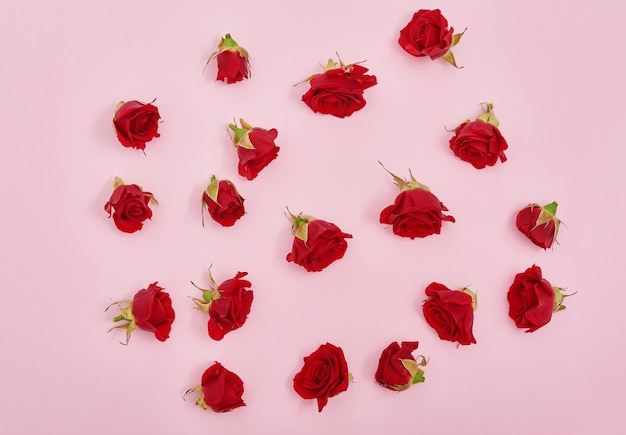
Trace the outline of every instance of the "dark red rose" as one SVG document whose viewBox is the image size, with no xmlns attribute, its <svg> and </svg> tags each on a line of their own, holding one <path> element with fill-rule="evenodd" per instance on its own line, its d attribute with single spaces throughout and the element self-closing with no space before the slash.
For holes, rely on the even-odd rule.
<svg viewBox="0 0 626 435">
<path fill-rule="evenodd" d="M 152 211 L 149 207 L 149 202 L 158 203 L 151 192 L 144 192 L 140 186 L 133 184 L 124 184 L 122 180 L 116 177 L 113 184 L 114 190 L 109 200 L 104 206 L 105 211 L 109 213 L 109 217 L 113 216 L 114 223 L 119 230 L 128 233 L 132 233 L 142 229 L 143 221 L 152 217 Z"/>
<path fill-rule="evenodd" d="M 471 163 L 476 169 L 481 169 L 487 166 L 494 166 L 500 158 L 501 163 L 507 160 L 504 151 L 508 148 L 508 144 L 497 127 L 489 123 L 478 120 L 470 122 L 465 122 L 455 129 L 455 135 L 449 141 L 450 147 L 456 156 L 465 161 Z"/>
<path fill-rule="evenodd" d="M 453 28 L 448 29 L 448 22 L 439 9 L 433 10 L 420 10 L 414 14 L 411 20 L 400 32 L 400 36 L 398 42 L 401 47 L 411 55 L 419 57 L 429 56 L 433 60 L 442 57 L 449 51 L 453 44 Z"/>
<path fill-rule="evenodd" d="M 292 216 L 294 236 L 292 250 L 286 257 L 286 261 L 293 262 L 303 267 L 310 272 L 316 272 L 322 270 L 338 259 L 343 258 L 348 246 L 345 238 L 352 238 L 352 235 L 343 232 L 334 224 L 320 219 L 316 219 L 310 216 Z"/>
<path fill-rule="evenodd" d="M 419 364 L 411 353 L 418 348 L 418 341 L 414 342 L 403 342 L 399 344 L 396 342 L 391 343 L 382 353 L 380 357 L 378 367 L 375 376 L 376 382 L 388 389 L 396 391 L 402 391 L 407 389 L 413 384 L 424 381 L 423 370 L 419 367 L 427 364 L 423 357 Z"/>
<path fill-rule="evenodd" d="M 294 389 L 303 399 L 317 399 L 318 407 L 320 413 L 327 403 L 329 398 L 347 390 L 350 380 L 350 376 L 344 354 L 341 348 L 328 343 L 322 345 L 315 351 L 308 356 L 304 358 L 304 365 L 299 373 L 294 376 Z"/>
<path fill-rule="evenodd" d="M 369 70 L 359 64 L 342 65 L 336 69 L 336 64 L 330 59 L 324 73 L 313 76 L 310 80 L 310 88 L 302 97 L 303 102 L 316 113 L 328 114 L 338 117 L 343 118 L 363 108 L 366 104 L 363 94 L 364 90 L 377 84 L 376 76 L 364 74 Z"/>
<path fill-rule="evenodd" d="M 246 405 L 242 399 L 244 388 L 243 382 L 239 376 L 223 367 L 219 362 L 215 362 L 213 365 L 206 369 L 202 376 L 201 385 L 188 389 L 185 396 L 195 391 L 201 395 L 197 400 L 196 404 L 205 410 L 210 408 L 213 412 L 226 412 Z"/>
<path fill-rule="evenodd" d="M 132 302 L 132 312 L 137 328 L 152 332 L 159 341 L 165 341 L 169 336 L 172 324 L 175 318 L 175 314 L 169 294 L 163 291 L 164 289 L 156 285 L 156 282 L 149 285 L 148 289 L 143 289 L 136 293 Z"/>
<path fill-rule="evenodd" d="M 423 311 L 426 321 L 437 333 L 442 340 L 457 342 L 462 345 L 468 345 L 476 342 L 473 333 L 474 310 L 476 305 L 475 295 L 467 288 L 460 290 L 452 290 L 439 283 L 433 282 L 427 286 L 425 292 L 428 298 L 423 305 Z"/>
<path fill-rule="evenodd" d="M 511 285 L 507 294 L 507 298 L 509 303 L 509 315 L 515 322 L 517 328 L 528 328 L 525 332 L 533 332 L 550 322 L 553 312 L 561 310 L 566 307 L 562 305 L 563 297 L 560 288 L 552 286 L 547 280 L 542 277 L 542 272 L 539 266 L 534 265 L 521 273 L 516 274 L 513 284 Z"/>
<path fill-rule="evenodd" d="M 274 142 L 277 137 L 278 133 L 276 129 L 272 129 L 268 130 L 256 127 L 253 127 L 241 119 L 241 128 L 229 123 L 229 127 L 234 131 L 233 142 L 237 148 L 237 153 L 239 158 L 238 171 L 240 175 L 245 177 L 249 180 L 256 178 L 259 172 L 267 166 L 272 161 L 276 158 L 280 149 Z"/>
<path fill-rule="evenodd" d="M 529 238 L 534 244 L 544 249 L 550 248 L 556 240 L 560 221 L 555 215 L 558 204 L 555 201 L 542 207 L 538 204 L 530 204 L 518 212 L 516 218 L 516 225 L 519 231 Z"/>
<path fill-rule="evenodd" d="M 413 239 L 417 237 L 422 238 L 434 234 L 440 234 L 443 221 L 455 222 L 454 217 L 442 214 L 448 210 L 438 198 L 430 192 L 429 188 L 416 181 L 412 174 L 409 182 L 388 171 L 401 191 L 396 197 L 394 203 L 380 211 L 379 223 L 392 225 L 394 234 Z"/>
<path fill-rule="evenodd" d="M 232 225 L 245 214 L 244 199 L 238 192 L 233 183 L 228 180 L 219 180 L 213 175 L 211 178 L 211 182 L 203 193 L 202 199 L 203 211 L 205 206 L 213 220 L 226 227 L 234 226 Z"/>
<path fill-rule="evenodd" d="M 213 53 L 209 61 L 216 56 L 218 71 L 216 81 L 225 81 L 229 84 L 241 81 L 249 76 L 249 56 L 246 50 L 235 42 L 228 33 L 221 40 L 217 51 Z"/>
<path fill-rule="evenodd" d="M 134 100 L 127 102 L 120 102 L 117 106 L 113 120 L 113 124 L 119 141 L 124 147 L 129 147 L 144 150 L 147 142 L 160 135 L 158 132 L 158 123 L 160 116 L 157 107 L 149 103 L 147 104 Z"/>
</svg>

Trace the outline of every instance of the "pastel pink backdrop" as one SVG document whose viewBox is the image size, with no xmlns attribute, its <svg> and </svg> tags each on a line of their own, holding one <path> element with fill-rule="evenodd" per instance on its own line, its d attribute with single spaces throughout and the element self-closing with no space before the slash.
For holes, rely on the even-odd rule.
<svg viewBox="0 0 626 435">
<path fill-rule="evenodd" d="M 589 3 L 530 1 L 369 2 L 345 1 L 291 2 L 123 1 L 93 2 L 67 1 L 6 3 L 0 19 L 2 60 L 0 121 L 2 224 L 0 228 L 1 347 L 0 432 L 64 434 L 284 433 L 289 434 L 402 433 L 481 434 L 614 434 L 625 432 L 623 327 L 624 197 L 624 62 L 619 49 L 624 5 L 614 0 Z M 404 177 L 409 169 L 445 203 L 458 222 L 444 225 L 442 234 L 419 240 L 401 239 L 377 222 L 380 210 L 394 200 L 397 190 L 377 161 Z M 367 107 L 344 120 L 312 113 L 300 100 L 308 85 L 299 83 L 337 53 L 346 62 L 363 61 L 380 83 L 366 91 Z M 200 295 L 188 281 L 207 286 L 209 265 L 218 282 L 247 270 L 256 296 L 246 325 L 215 343 L 206 334 L 206 316 L 194 309 L 190 296 Z M 516 328 L 507 314 L 506 292 L 515 274 L 534 264 L 539 264 L 550 282 L 576 293 L 546 327 L 530 335 Z M 284 260 L 292 241 L 285 207 L 332 221 L 352 235 L 346 257 L 316 275 Z M 440 340 L 421 315 L 424 287 L 432 281 L 470 288 L 479 294 L 474 329 L 478 344 L 462 347 Z M 122 347 L 123 331 L 106 332 L 115 313 L 103 311 L 111 302 L 128 297 L 155 280 L 171 294 L 177 315 L 169 341 L 162 343 L 140 330 Z M 304 401 L 292 390 L 292 379 L 306 355 L 326 341 L 342 347 L 355 381 L 319 414 L 314 401 Z M 492 102 L 509 146 L 507 163 L 480 171 L 454 157 L 447 145 L 449 129 L 480 114 L 480 102 Z M 440 7 L 454 29 L 468 29 L 454 52 L 462 69 L 405 54 L 396 43 L 398 32 L 418 9 Z M 252 182 L 238 176 L 226 124 L 241 117 L 256 126 L 278 129 L 279 157 Z M 425 382 L 398 394 L 379 387 L 372 379 L 381 350 L 394 340 L 419 340 L 418 352 L 430 358 Z M 216 360 L 243 377 L 247 407 L 225 414 L 204 412 L 182 394 L 199 382 L 203 370 Z M 103 210 L 115 175 L 154 193 L 160 203 L 142 231 L 131 235 L 118 232 Z M 154 100 L 162 115 L 161 137 L 148 144 L 146 155 L 118 144 L 110 123 L 119 100 Z M 209 220 L 201 227 L 200 196 L 212 174 L 232 180 L 246 199 L 247 214 L 233 228 L 223 228 Z M 544 253 L 514 228 L 514 213 L 529 202 L 548 203 L 556 199 L 563 224 L 557 247 Z M 204 64 L 227 31 L 251 53 L 252 79 L 232 85 L 215 82 L 216 64 Z"/>
</svg>

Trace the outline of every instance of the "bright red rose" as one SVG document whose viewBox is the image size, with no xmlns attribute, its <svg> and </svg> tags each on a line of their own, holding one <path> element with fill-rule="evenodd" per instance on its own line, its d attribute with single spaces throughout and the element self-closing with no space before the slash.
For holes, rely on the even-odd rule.
<svg viewBox="0 0 626 435">
<path fill-rule="evenodd" d="M 316 272 L 322 270 L 338 259 L 343 258 L 348 246 L 345 238 L 352 238 L 352 235 L 342 232 L 335 224 L 308 216 L 299 215 L 297 216 L 291 215 L 293 226 L 294 239 L 291 252 L 286 256 L 286 260 L 297 264 L 304 267 L 308 272 Z"/>
<path fill-rule="evenodd" d="M 152 193 L 143 191 L 141 187 L 135 184 L 126 185 L 120 178 L 115 177 L 113 185 L 114 190 L 109 200 L 104 206 L 105 211 L 109 213 L 109 217 L 113 216 L 114 223 L 119 230 L 128 233 L 132 233 L 142 229 L 144 220 L 152 218 L 152 211 L 149 207 L 150 202 L 158 204 Z"/>
<path fill-rule="evenodd" d="M 394 203 L 380 211 L 379 223 L 392 225 L 394 234 L 413 239 L 417 237 L 422 238 L 434 234 L 440 234 L 443 221 L 455 222 L 454 217 L 442 214 L 448 210 L 438 198 L 432 193 L 428 187 L 417 182 L 411 173 L 411 181 L 405 180 L 389 172 L 401 191 L 396 197 Z"/>
<path fill-rule="evenodd" d="M 237 149 L 237 153 L 239 158 L 238 171 L 240 175 L 245 177 L 249 180 L 256 178 L 259 172 L 267 166 L 272 161 L 276 158 L 280 149 L 275 143 L 278 133 L 276 129 L 272 129 L 268 130 L 252 126 L 241 119 L 241 127 L 231 124 L 227 125 L 234 131 L 233 142 Z"/>
<path fill-rule="evenodd" d="M 411 20 L 400 32 L 400 36 L 398 40 L 399 45 L 407 52 L 412 55 L 418 57 L 423 57 L 427 56 L 434 60 L 441 57 L 454 66 L 456 66 L 452 53 L 450 49 L 458 43 L 463 34 L 453 34 L 454 28 L 448 28 L 448 22 L 439 9 L 433 10 L 420 10 L 414 14 Z"/>
<path fill-rule="evenodd" d="M 214 56 L 217 60 L 218 71 L 216 81 L 225 81 L 229 84 L 241 81 L 249 76 L 249 56 L 247 51 L 236 43 L 228 33 L 221 40 L 218 47 L 218 51 L 214 52 L 209 59 L 209 62 Z"/>
<path fill-rule="evenodd" d="M 319 413 L 326 405 L 329 398 L 347 390 L 351 378 L 342 349 L 329 343 L 322 345 L 315 351 L 308 356 L 304 358 L 304 364 L 300 372 L 295 375 L 294 380 L 294 389 L 303 399 L 317 399 Z"/>
<path fill-rule="evenodd" d="M 168 339 L 172 324 L 175 318 L 175 313 L 172 306 L 172 302 L 168 293 L 154 281 L 147 289 L 143 289 L 139 291 L 134 295 L 133 300 L 124 300 L 113 303 L 109 306 L 118 305 L 122 313 L 113 319 L 114 322 L 125 321 L 126 323 L 116 326 L 112 329 L 120 328 L 126 330 L 126 343 L 129 342 L 131 334 L 136 328 L 147 331 L 152 332 L 159 341 L 164 341 Z"/>
<path fill-rule="evenodd" d="M 136 293 L 132 302 L 132 311 L 137 328 L 152 332 L 159 341 L 165 341 L 169 336 L 171 330 L 171 326 L 175 318 L 175 313 L 172 307 L 171 299 L 168 293 L 164 292 L 162 287 L 157 286 L 156 282 L 149 285 L 148 289 L 143 289 Z"/>
<path fill-rule="evenodd" d="M 206 369 L 202 376 L 201 385 L 188 389 L 185 396 L 195 391 L 201 395 L 197 400 L 196 404 L 205 410 L 210 408 L 213 412 L 226 412 L 246 405 L 242 399 L 244 388 L 243 382 L 239 376 L 223 367 L 219 362 L 215 362 L 213 365 Z"/>
<path fill-rule="evenodd" d="M 492 111 L 494 105 L 488 104 L 485 112 L 474 121 L 467 121 L 458 126 L 455 130 L 455 135 L 449 140 L 450 148 L 457 157 L 471 164 L 478 169 L 482 169 L 488 166 L 493 166 L 497 163 L 498 159 L 504 163 L 507 159 L 504 152 L 508 148 L 508 144 L 498 128 L 499 123 Z"/>
<path fill-rule="evenodd" d="M 316 113 L 328 114 L 338 117 L 343 118 L 363 108 L 366 104 L 363 94 L 364 90 L 377 84 L 376 76 L 364 74 L 369 70 L 357 64 L 344 65 L 341 61 L 339 69 L 332 59 L 330 59 L 324 73 L 315 75 L 309 79 L 310 88 L 302 97 L 303 102 Z"/>
<path fill-rule="evenodd" d="M 209 273 L 210 281 L 211 285 L 210 289 L 203 289 L 196 287 L 203 292 L 202 299 L 194 298 L 197 308 L 204 312 L 208 313 L 210 317 L 208 323 L 208 333 L 211 338 L 215 340 L 221 340 L 229 332 L 239 328 L 245 323 L 250 312 L 253 299 L 253 292 L 249 288 L 252 284 L 247 280 L 242 280 L 243 277 L 247 275 L 247 272 L 238 272 L 234 278 L 225 281 L 217 286 L 210 272 Z"/>
<path fill-rule="evenodd" d="M 158 123 L 160 116 L 157 107 L 149 103 L 147 104 L 134 100 L 126 102 L 120 102 L 116 108 L 113 123 L 118 139 L 123 146 L 144 150 L 147 142 L 160 135 L 158 132 Z"/>
<path fill-rule="evenodd" d="M 550 322 L 553 313 L 566 308 L 562 304 L 564 296 L 561 292 L 562 288 L 554 287 L 546 280 L 542 276 L 542 272 L 539 266 L 534 265 L 521 273 L 516 274 L 513 284 L 511 285 L 507 294 L 507 298 L 509 303 L 509 315 L 514 321 L 518 328 L 527 328 L 526 332 L 533 332 Z"/>
<path fill-rule="evenodd" d="M 225 227 L 233 226 L 237 220 L 245 214 L 244 199 L 238 192 L 233 183 L 228 180 L 219 180 L 212 174 L 211 182 L 203 193 L 202 199 L 203 211 L 205 206 L 211 217 L 217 222 Z"/>
<path fill-rule="evenodd" d="M 550 248 L 556 240 L 559 226 L 561 221 L 555 216 L 558 204 L 555 201 L 542 207 L 538 203 L 530 204 L 518 212 L 516 218 L 516 225 L 518 229 L 536 245 L 544 249 Z"/>
<path fill-rule="evenodd" d="M 462 345 L 468 345 L 476 342 L 473 332 L 474 311 L 477 303 L 475 294 L 466 288 L 459 290 L 452 290 L 439 283 L 433 282 L 427 286 L 425 292 L 428 298 L 423 305 L 423 311 L 426 321 L 437 333 L 442 340 L 457 342 Z"/>
<path fill-rule="evenodd" d="M 414 342 L 403 342 L 400 344 L 394 342 L 384 349 L 379 359 L 379 362 L 375 377 L 377 383 L 386 388 L 395 391 L 402 391 L 407 389 L 413 384 L 425 381 L 423 370 L 419 367 L 427 364 L 426 360 L 422 357 L 419 363 L 411 353 L 418 348 L 418 341 Z"/>
</svg>

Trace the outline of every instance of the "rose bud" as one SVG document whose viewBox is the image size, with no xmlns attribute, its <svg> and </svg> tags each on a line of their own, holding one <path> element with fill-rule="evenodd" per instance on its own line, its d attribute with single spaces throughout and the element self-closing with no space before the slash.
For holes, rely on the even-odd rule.
<svg viewBox="0 0 626 435">
<path fill-rule="evenodd" d="M 152 218 L 152 211 L 149 207 L 149 203 L 159 204 L 151 192 L 144 192 L 141 187 L 135 184 L 126 185 L 119 177 L 115 177 L 113 184 L 114 190 L 108 202 L 105 203 L 104 210 L 109 214 L 109 218 L 112 216 L 116 227 L 121 231 L 128 233 L 132 233 L 142 229 L 144 220 Z"/>
<path fill-rule="evenodd" d="M 234 133 L 233 138 L 233 143 L 236 147 L 239 160 L 238 167 L 239 174 L 249 180 L 256 178 L 259 172 L 267 166 L 272 161 L 276 158 L 280 149 L 274 142 L 278 134 L 277 130 L 273 128 L 269 130 L 253 127 L 242 119 L 240 119 L 241 127 L 239 127 L 235 124 L 228 124 L 228 127 L 232 129 Z"/>
<path fill-rule="evenodd" d="M 202 376 L 201 384 L 190 389 L 185 393 L 185 397 L 193 392 L 197 392 L 201 395 L 196 401 L 196 405 L 200 406 L 203 410 L 210 409 L 215 412 L 226 412 L 242 406 L 247 406 L 242 399 L 244 388 L 243 382 L 239 376 L 223 367 L 219 362 L 215 362 L 212 366 L 205 370 Z"/>
<path fill-rule="evenodd" d="M 394 234 L 402 237 L 421 238 L 434 234 L 440 234 L 443 221 L 455 222 L 454 217 L 442 214 L 448 210 L 438 198 L 430 192 L 428 187 L 416 181 L 410 170 L 411 177 L 410 181 L 399 177 L 385 169 L 393 177 L 395 184 L 402 190 L 396 197 L 394 203 L 381 211 L 379 220 L 381 224 L 392 224 Z"/>
<path fill-rule="evenodd" d="M 249 76 L 249 69 L 250 65 L 248 52 L 242 47 L 237 44 L 230 34 L 226 34 L 221 40 L 218 46 L 218 50 L 212 54 L 206 64 L 216 57 L 218 70 L 216 81 L 225 81 L 229 84 L 241 81 Z"/>
<path fill-rule="evenodd" d="M 340 59 L 339 68 L 333 60 L 329 59 L 323 73 L 313 75 L 304 81 L 309 81 L 310 88 L 302 97 L 302 101 L 312 110 L 317 113 L 328 114 L 341 118 L 348 116 L 364 107 L 366 102 L 363 96 L 363 91 L 368 88 L 377 84 L 376 76 L 364 74 L 369 70 L 357 63 L 345 65 Z"/>
<path fill-rule="evenodd" d="M 211 217 L 217 222 L 225 227 L 233 226 L 237 220 L 245 214 L 244 199 L 238 192 L 233 183 L 228 180 L 219 180 L 212 174 L 211 182 L 204 191 L 202 197 L 202 223 L 204 227 L 204 209 L 206 207 Z"/>
<path fill-rule="evenodd" d="M 437 333 L 441 339 L 458 343 L 462 345 L 468 345 L 476 343 L 473 333 L 474 312 L 477 306 L 477 302 L 476 295 L 466 287 L 460 290 L 452 290 L 439 283 L 433 282 L 426 287 L 425 292 L 428 298 L 423 305 L 423 310 L 424 316 L 427 322 Z"/>
<path fill-rule="evenodd" d="M 227 280 L 217 286 L 209 269 L 210 289 L 204 289 L 197 287 L 192 281 L 192 285 L 203 292 L 202 299 L 193 298 L 197 308 L 202 311 L 209 314 L 208 329 L 208 333 L 211 338 L 219 341 L 229 332 L 239 328 L 244 324 L 250 312 L 251 306 L 253 299 L 253 291 L 248 289 L 251 285 L 250 281 L 240 279 L 248 274 L 245 272 L 238 272 L 234 278 Z"/>
<path fill-rule="evenodd" d="M 290 217 L 292 222 L 292 232 L 294 235 L 292 250 L 286 257 L 287 262 L 293 262 L 303 267 L 310 272 L 317 272 L 322 270 L 335 261 L 343 257 L 348 247 L 345 238 L 352 238 L 352 235 L 343 232 L 334 224 L 311 216 L 307 216 L 300 214 L 296 216 L 290 213 Z"/>
<path fill-rule="evenodd" d="M 322 345 L 315 351 L 308 356 L 304 358 L 304 364 L 300 372 L 296 374 L 293 380 L 294 384 L 294 389 L 303 399 L 317 399 L 318 409 L 319 413 L 326 405 L 329 398 L 347 390 L 349 383 L 352 379 L 351 375 L 348 371 L 347 363 L 342 349 L 329 343 Z"/>
<path fill-rule="evenodd" d="M 419 363 L 411 353 L 418 348 L 418 341 L 413 342 L 403 342 L 399 344 L 396 342 L 391 343 L 382 353 L 380 357 L 378 367 L 375 376 L 376 382 L 383 387 L 395 391 L 402 391 L 407 389 L 413 384 L 425 381 L 424 372 L 421 368 L 427 364 L 426 358 L 420 356 Z"/>
<path fill-rule="evenodd" d="M 137 149 L 144 150 L 147 142 L 151 141 L 154 137 L 160 137 L 158 130 L 158 122 L 160 118 L 158 108 L 150 103 L 144 103 L 134 100 L 126 102 L 120 102 L 115 109 L 115 114 L 113 120 L 113 125 L 119 141 L 123 146 Z"/>
<path fill-rule="evenodd" d="M 454 34 L 454 27 L 448 28 L 448 22 L 439 9 L 433 10 L 420 10 L 414 14 L 411 20 L 400 32 L 400 36 L 398 42 L 403 49 L 410 54 L 417 57 L 423 57 L 428 56 L 432 60 L 442 58 L 453 66 L 457 67 L 451 48 L 458 44 L 461 38 L 462 34 Z"/>
<path fill-rule="evenodd" d="M 542 207 L 537 203 L 530 204 L 518 212 L 516 218 L 516 225 L 519 231 L 529 238 L 534 244 L 544 249 L 550 248 L 556 240 L 559 227 L 561 222 L 556 216 L 557 202 L 553 202 Z"/>
<path fill-rule="evenodd" d="M 486 105 L 485 112 L 474 121 L 466 121 L 460 125 L 454 130 L 455 134 L 449 141 L 450 148 L 457 157 L 471 164 L 477 169 L 481 169 L 487 166 L 493 166 L 497 163 L 498 159 L 504 163 L 507 159 L 504 152 L 508 147 L 508 145 L 498 128 L 499 124 L 493 112 L 493 105 L 490 103 Z"/>
<path fill-rule="evenodd" d="M 107 311 L 111 306 L 116 305 L 120 308 L 121 314 L 113 318 L 113 322 L 125 321 L 125 323 L 114 327 L 110 330 L 119 328 L 126 330 L 126 344 L 128 344 L 132 332 L 136 329 L 152 332 L 159 341 L 164 341 L 168 339 L 172 324 L 175 318 L 175 314 L 169 294 L 161 287 L 157 286 L 157 282 L 153 282 L 147 289 L 143 289 L 137 292 L 132 300 L 124 300 L 115 302 L 108 307 Z"/>
<path fill-rule="evenodd" d="M 513 284 L 511 285 L 507 294 L 507 298 L 509 303 L 509 316 L 514 320 L 517 327 L 522 329 L 527 328 L 526 332 L 533 332 L 550 322 L 553 312 L 561 311 L 566 308 L 563 304 L 563 299 L 570 295 L 564 295 L 561 288 L 553 286 L 545 279 L 542 276 L 542 272 L 540 267 L 534 265 L 521 273 L 516 274 Z"/>
</svg>

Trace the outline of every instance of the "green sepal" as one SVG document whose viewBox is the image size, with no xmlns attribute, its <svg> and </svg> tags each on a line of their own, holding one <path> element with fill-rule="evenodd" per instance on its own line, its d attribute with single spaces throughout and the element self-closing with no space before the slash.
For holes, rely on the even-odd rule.
<svg viewBox="0 0 626 435">
<path fill-rule="evenodd" d="M 453 47 L 457 45 L 460 42 L 461 38 L 464 34 L 467 29 L 466 29 L 462 32 L 457 34 L 453 34 L 452 36 L 451 43 L 451 47 Z"/>
<path fill-rule="evenodd" d="M 476 293 L 472 292 L 469 288 L 465 287 L 461 290 L 461 291 L 467 294 L 471 297 L 472 301 L 472 305 L 473 311 L 476 311 L 477 307 L 477 297 Z"/>
<path fill-rule="evenodd" d="M 569 295 L 564 295 L 562 292 L 563 288 L 561 288 L 553 286 L 552 288 L 554 292 L 555 297 L 554 304 L 553 312 L 557 312 L 565 309 L 566 308 L 563 304 L 563 302 L 564 298 Z"/>
<path fill-rule="evenodd" d="M 441 58 L 453 66 L 458 69 L 461 69 L 462 67 L 457 66 L 452 50 L 448 50 Z"/>
<path fill-rule="evenodd" d="M 484 110 L 484 113 L 476 118 L 477 120 L 485 122 L 497 127 L 499 126 L 499 122 L 495 116 L 493 112 L 493 104 L 489 102 L 486 106 L 486 110 Z"/>
<path fill-rule="evenodd" d="M 221 39 L 219 46 L 219 48 L 234 48 L 238 47 L 238 45 L 234 39 L 233 39 L 229 33 L 227 33 L 224 38 Z"/>
<path fill-rule="evenodd" d="M 207 187 L 205 191 L 211 200 L 212 200 L 216 203 L 218 203 L 217 198 L 218 200 L 219 182 L 214 174 L 213 176 L 212 174 L 210 183 Z"/>
<path fill-rule="evenodd" d="M 420 362 L 410 359 L 402 359 L 400 360 L 402 364 L 405 368 L 411 374 L 412 380 L 410 384 L 406 386 L 407 389 L 409 385 L 425 381 L 424 372 L 421 368 L 421 366 L 425 366 L 428 362 L 422 357 Z"/>
<path fill-rule="evenodd" d="M 239 127 L 235 124 L 230 123 L 228 126 L 234 133 L 233 140 L 233 144 L 248 149 L 255 149 L 249 137 L 249 131 L 254 128 L 244 120 L 240 118 L 241 127 Z"/>
<path fill-rule="evenodd" d="M 402 178 L 396 175 L 385 168 L 383 164 L 379 160 L 379 163 L 387 173 L 388 173 L 394 178 L 394 183 L 398 186 L 401 191 L 405 191 L 409 190 L 420 189 L 430 191 L 429 187 L 423 184 L 418 182 L 414 177 L 411 170 L 409 168 L 409 173 L 411 178 L 408 180 Z"/>
<path fill-rule="evenodd" d="M 115 111 L 116 114 L 117 112 L 125 103 L 124 101 L 120 101 L 116 106 Z"/>
<path fill-rule="evenodd" d="M 558 205 L 559 204 L 555 201 L 552 202 L 552 203 L 545 205 L 542 208 L 548 212 L 553 216 L 555 216 Z"/>
<path fill-rule="evenodd" d="M 123 180 L 120 177 L 116 176 L 115 176 L 112 184 L 113 188 L 114 189 L 115 189 L 121 185 L 123 185 L 125 184 Z"/>
<path fill-rule="evenodd" d="M 308 224 L 316 219 L 314 217 L 300 214 L 294 215 L 289 212 L 290 218 L 292 222 L 292 230 L 295 237 L 301 240 L 306 243 L 308 239 Z"/>
</svg>

